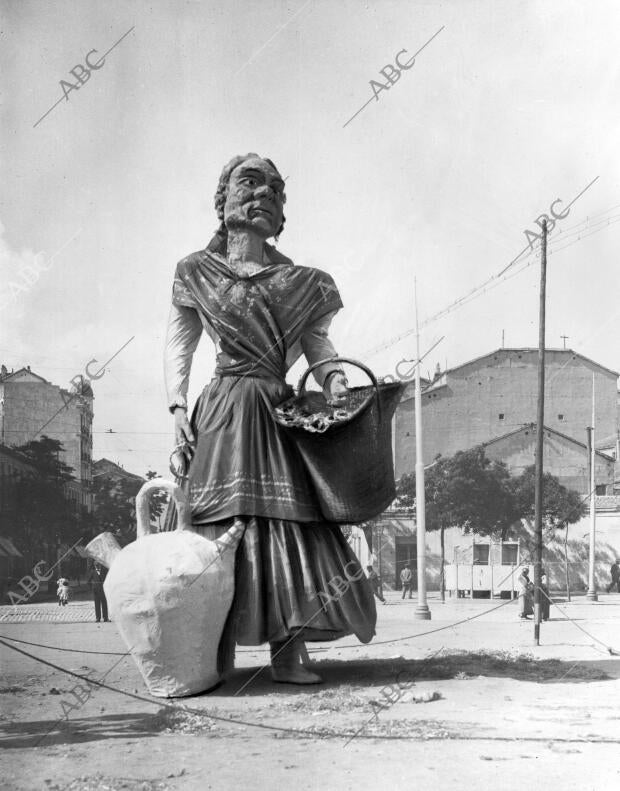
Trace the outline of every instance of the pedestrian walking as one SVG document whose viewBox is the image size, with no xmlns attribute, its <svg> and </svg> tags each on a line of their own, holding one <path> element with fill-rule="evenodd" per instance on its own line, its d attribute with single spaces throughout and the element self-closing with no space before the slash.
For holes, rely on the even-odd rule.
<svg viewBox="0 0 620 791">
<path fill-rule="evenodd" d="M 386 601 L 382 593 L 381 586 L 381 581 L 379 576 L 377 572 L 373 569 L 372 564 L 367 567 L 367 577 L 369 581 L 374 595 L 384 604 L 386 604 Z"/>
<path fill-rule="evenodd" d="M 108 613 L 107 601 L 103 587 L 103 584 L 107 575 L 107 569 L 102 565 L 95 562 L 88 577 L 88 581 L 90 582 L 93 594 L 95 608 L 96 622 L 100 622 L 102 614 L 104 622 L 109 622 Z"/>
<path fill-rule="evenodd" d="M 402 599 L 404 599 L 408 590 L 410 600 L 412 597 L 412 579 L 413 575 L 409 563 L 406 563 L 400 574 L 400 578 L 403 588 Z"/>
<path fill-rule="evenodd" d="M 620 562 L 616 559 L 610 568 L 611 581 L 607 588 L 607 594 L 615 587 L 617 592 L 620 592 Z"/>
<path fill-rule="evenodd" d="M 533 614 L 533 603 L 532 599 L 534 586 L 529 577 L 529 572 L 528 568 L 524 568 L 521 573 L 518 579 L 519 613 L 519 618 L 528 619 L 529 615 Z"/>
<path fill-rule="evenodd" d="M 69 583 L 68 579 L 62 577 L 58 579 L 57 586 L 57 594 L 58 602 L 59 606 L 66 606 L 69 601 L 70 590 Z"/>
</svg>

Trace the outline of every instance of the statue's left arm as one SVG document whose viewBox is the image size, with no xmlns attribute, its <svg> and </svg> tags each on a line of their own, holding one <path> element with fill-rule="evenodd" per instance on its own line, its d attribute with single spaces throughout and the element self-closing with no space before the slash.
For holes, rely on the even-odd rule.
<svg viewBox="0 0 620 791">
<path fill-rule="evenodd" d="M 336 311 L 334 311 L 323 316 L 307 328 L 301 338 L 301 347 L 309 365 L 324 359 L 339 356 L 328 335 L 329 327 Z M 323 387 L 326 398 L 336 398 L 346 392 L 346 378 L 342 369 L 338 363 L 325 363 L 314 370 L 313 375 L 320 387 Z"/>
</svg>

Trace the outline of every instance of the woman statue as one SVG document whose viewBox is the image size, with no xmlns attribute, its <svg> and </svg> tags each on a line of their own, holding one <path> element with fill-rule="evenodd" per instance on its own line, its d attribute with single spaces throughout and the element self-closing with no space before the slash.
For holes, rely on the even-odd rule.
<svg viewBox="0 0 620 791">
<path fill-rule="evenodd" d="M 189 465 L 185 487 L 191 505 L 193 525 L 207 538 L 216 539 L 238 519 L 246 528 L 236 555 L 235 597 L 220 648 L 220 668 L 230 669 L 235 644 L 256 645 L 270 642 L 273 680 L 304 685 L 322 681 L 302 664 L 306 641 L 332 640 L 354 633 L 364 644 L 374 637 L 376 614 L 372 591 L 338 525 L 325 521 L 297 450 L 271 416 L 272 407 L 293 394 L 285 379 L 286 373 L 303 352 L 309 364 L 337 356 L 327 334 L 330 322 L 343 303 L 331 276 L 317 269 L 297 266 L 265 241 L 273 236 L 276 241 L 283 229 L 284 182 L 274 163 L 255 154 L 233 158 L 222 171 L 214 202 L 221 226 L 205 250 L 191 254 L 177 265 L 167 337 L 165 368 L 170 411 L 174 414 L 176 441 L 184 450 L 183 462 Z M 188 421 L 186 397 L 192 358 L 203 330 L 216 345 L 217 361 L 213 379 L 204 389 Z M 346 393 L 347 381 L 341 368 L 332 362 L 316 368 L 315 377 L 328 399 L 339 400 Z"/>
</svg>

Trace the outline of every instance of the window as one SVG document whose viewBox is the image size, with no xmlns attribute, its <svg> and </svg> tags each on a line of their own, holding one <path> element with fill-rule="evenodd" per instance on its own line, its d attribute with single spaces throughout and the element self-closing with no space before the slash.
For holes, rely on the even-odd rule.
<svg viewBox="0 0 620 791">
<path fill-rule="evenodd" d="M 489 561 L 489 548 L 490 548 L 488 544 L 474 544 L 473 549 L 473 561 L 474 565 L 488 565 Z"/>
<path fill-rule="evenodd" d="M 515 543 L 503 543 L 501 553 L 501 561 L 502 565 L 517 565 L 518 545 Z"/>
<path fill-rule="evenodd" d="M 498 418 L 500 421 L 505 419 L 505 414 L 503 413 L 499 413 Z"/>
</svg>

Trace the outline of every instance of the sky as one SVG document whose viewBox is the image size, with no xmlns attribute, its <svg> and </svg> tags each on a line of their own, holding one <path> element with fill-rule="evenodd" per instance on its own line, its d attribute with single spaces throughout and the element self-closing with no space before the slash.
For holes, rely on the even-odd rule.
<svg viewBox="0 0 620 791">
<path fill-rule="evenodd" d="M 415 282 L 422 352 L 444 338 L 423 362 L 424 369 L 457 365 L 502 346 L 531 347 L 538 344 L 539 253 L 524 231 L 540 232 L 535 220 L 542 214 L 561 213 L 587 187 L 550 232 L 547 291 L 547 346 L 570 348 L 619 371 L 620 278 L 617 253 L 620 236 L 620 105 L 618 30 L 620 7 L 616 2 L 457 0 L 453 2 L 294 0 L 172 2 L 3 0 L 0 4 L 2 96 L 0 154 L 0 362 L 15 370 L 24 365 L 64 388 L 75 375 L 95 371 L 122 348 L 94 382 L 94 456 L 108 458 L 141 475 L 149 468 L 165 475 L 174 437 L 163 384 L 163 344 L 175 263 L 206 245 L 217 225 L 212 199 L 221 169 L 232 156 L 252 151 L 273 159 L 287 181 L 286 227 L 277 247 L 297 263 L 330 271 L 340 290 L 345 307 L 333 321 L 331 336 L 339 352 L 367 363 L 379 376 L 393 373 L 397 362 L 415 357 Z M 215 353 L 205 337 L 196 355 L 189 393 L 193 401 L 211 378 Z M 424 46 L 409 69 L 395 73 L 395 58 L 404 63 Z M 304 367 L 299 361 L 288 377 L 293 384 Z M 86 59 L 99 67 L 84 76 Z M 488 282 L 470 301 L 461 299 Z M 526 247 L 525 254 L 498 276 Z"/>
</svg>

